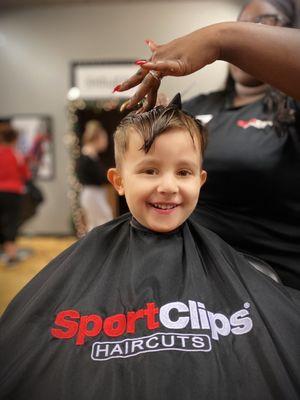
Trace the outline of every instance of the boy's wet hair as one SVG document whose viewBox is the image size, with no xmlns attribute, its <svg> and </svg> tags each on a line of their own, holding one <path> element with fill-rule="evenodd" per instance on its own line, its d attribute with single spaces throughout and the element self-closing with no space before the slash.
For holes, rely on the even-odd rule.
<svg viewBox="0 0 300 400">
<path fill-rule="evenodd" d="M 187 130 L 190 134 L 193 141 L 198 140 L 202 158 L 205 150 L 207 139 L 206 131 L 201 122 L 197 120 L 192 116 L 178 108 L 178 106 L 172 104 L 166 107 L 159 106 L 147 112 L 139 114 L 131 113 L 122 120 L 116 130 L 114 136 L 116 166 L 119 166 L 128 148 L 130 134 L 133 130 L 140 134 L 143 139 L 144 143 L 140 150 L 143 150 L 146 154 L 151 148 L 151 147 L 158 136 L 173 128 L 179 128 Z"/>
</svg>

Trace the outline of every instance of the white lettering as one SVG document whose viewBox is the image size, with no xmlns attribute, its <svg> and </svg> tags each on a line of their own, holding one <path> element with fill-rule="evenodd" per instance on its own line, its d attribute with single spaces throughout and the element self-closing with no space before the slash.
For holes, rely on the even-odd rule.
<svg viewBox="0 0 300 400">
<path fill-rule="evenodd" d="M 236 335 L 241 335 L 247 333 L 252 330 L 253 324 L 251 318 L 247 317 L 249 314 L 248 310 L 243 309 L 231 315 L 230 321 L 231 325 L 235 327 L 231 329 L 232 333 Z"/>
<path fill-rule="evenodd" d="M 193 347 L 198 348 L 203 348 L 205 345 L 203 338 L 199 336 L 196 336 L 192 338 L 193 346 Z"/>
<path fill-rule="evenodd" d="M 216 313 L 216 314 L 213 313 L 208 311 L 208 315 L 210 323 L 212 335 L 212 339 L 219 340 L 219 335 L 226 336 L 230 333 L 231 329 L 229 321 L 226 316 L 220 313 Z"/>
<path fill-rule="evenodd" d="M 198 311 L 201 323 L 201 329 L 210 329 L 209 320 L 208 322 L 207 312 L 203 303 L 197 302 L 198 307 L 199 307 Z"/>
<path fill-rule="evenodd" d="M 176 321 L 172 321 L 170 318 L 170 314 L 171 310 L 175 309 L 179 312 L 187 312 L 190 310 L 189 309 L 184 303 L 180 302 L 172 302 L 174 303 L 169 303 L 161 307 L 160 310 L 159 317 L 161 322 L 166 328 L 173 329 L 182 329 L 186 327 L 189 321 L 189 317 L 179 317 Z"/>
<path fill-rule="evenodd" d="M 134 352 L 136 347 L 141 350 L 143 350 L 143 341 L 141 340 L 134 340 L 136 341 L 132 341 L 131 351 Z"/>
<path fill-rule="evenodd" d="M 189 339 L 189 336 L 183 336 L 181 335 L 176 337 L 181 340 L 182 347 L 185 348 L 186 346 L 186 340 Z"/>
<path fill-rule="evenodd" d="M 146 347 L 149 348 L 153 349 L 158 347 L 159 346 L 158 339 L 157 337 L 152 337 L 146 341 Z M 150 345 L 151 340 L 152 341 L 156 341 L 157 342 L 153 345 Z"/>
<path fill-rule="evenodd" d="M 110 357 L 111 356 L 115 353 L 119 354 L 120 355 L 124 354 L 123 353 L 120 345 L 118 344 L 116 344 L 110 353 Z"/>
<path fill-rule="evenodd" d="M 99 357 L 101 352 L 104 352 L 105 353 L 105 357 L 107 357 L 109 352 L 109 344 L 107 344 L 103 347 L 105 347 L 104 349 L 100 347 L 100 345 L 96 347 L 96 355 L 97 359 Z"/>
<path fill-rule="evenodd" d="M 198 329 L 200 328 L 199 319 L 197 311 L 197 304 L 195 301 L 191 301 L 191 300 L 187 303 L 189 303 L 189 307 L 191 320 L 191 325 L 192 329 Z"/>
<path fill-rule="evenodd" d="M 165 347 L 173 347 L 175 342 L 174 337 L 174 335 L 170 335 L 166 336 L 162 336 L 162 345 Z M 166 338 L 170 338 L 169 342 L 168 344 Z"/>
</svg>

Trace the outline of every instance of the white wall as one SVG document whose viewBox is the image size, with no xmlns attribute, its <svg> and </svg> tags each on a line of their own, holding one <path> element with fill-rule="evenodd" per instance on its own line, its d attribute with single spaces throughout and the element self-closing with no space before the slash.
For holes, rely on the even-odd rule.
<svg viewBox="0 0 300 400">
<path fill-rule="evenodd" d="M 55 180 L 48 182 L 38 182 L 47 197 L 37 216 L 25 226 L 26 233 L 68 233 L 70 229 L 70 214 L 67 196 L 67 176 L 68 154 L 63 141 L 63 136 L 68 130 L 66 110 L 66 94 L 70 86 L 70 63 L 74 61 L 93 60 L 134 59 L 147 57 L 149 53 L 144 43 L 144 38 L 154 38 L 159 44 L 208 24 L 221 21 L 235 19 L 240 5 L 238 0 L 208 1 L 156 2 L 137 2 L 106 4 L 94 4 L 67 6 L 40 7 L 2 12 L 0 18 L 0 116 L 22 113 L 36 113 L 49 114 L 53 117 L 55 142 L 56 172 Z M 180 90 L 185 93 L 185 99 L 195 94 L 216 89 L 223 83 L 226 72 L 225 63 L 218 62 L 189 77 L 164 79 L 163 90 L 171 96 Z"/>
</svg>

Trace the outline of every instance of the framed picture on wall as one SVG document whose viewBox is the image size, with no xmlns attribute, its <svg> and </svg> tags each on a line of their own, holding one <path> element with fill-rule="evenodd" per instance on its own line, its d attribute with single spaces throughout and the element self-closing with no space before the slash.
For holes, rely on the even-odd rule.
<svg viewBox="0 0 300 400">
<path fill-rule="evenodd" d="M 114 87 L 132 75 L 137 71 L 138 67 L 134 64 L 134 60 L 118 61 L 83 61 L 73 62 L 71 66 L 71 90 L 73 90 L 74 95 L 86 100 L 96 100 L 108 98 L 124 98 L 131 97 L 135 91 L 135 88 L 122 93 L 115 92 L 112 96 L 112 91 Z"/>
<path fill-rule="evenodd" d="M 33 179 L 46 180 L 51 180 L 54 176 L 54 148 L 51 117 L 43 115 L 26 114 L 22 115 L 15 115 L 10 118 L 11 125 L 17 130 L 19 134 L 17 146 L 18 150 L 23 154 L 27 161 L 32 173 Z"/>
</svg>

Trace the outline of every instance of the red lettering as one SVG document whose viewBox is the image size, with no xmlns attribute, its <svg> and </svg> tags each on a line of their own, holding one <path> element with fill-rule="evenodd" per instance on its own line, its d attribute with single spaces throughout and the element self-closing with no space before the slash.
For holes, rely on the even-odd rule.
<svg viewBox="0 0 300 400">
<path fill-rule="evenodd" d="M 97 336 L 100 332 L 101 331 L 103 322 L 101 317 L 95 314 L 90 314 L 92 315 L 83 316 L 81 317 L 79 326 L 78 330 L 78 334 L 76 340 L 76 345 L 83 345 L 85 341 L 85 337 L 92 337 Z"/>
<path fill-rule="evenodd" d="M 136 321 L 144 317 L 144 311 L 145 310 L 141 309 L 136 311 L 131 311 L 127 313 L 127 333 L 135 333 L 136 329 Z"/>
<path fill-rule="evenodd" d="M 114 337 L 122 335 L 125 331 L 126 329 L 126 318 L 124 314 L 116 314 L 112 316 L 105 319 L 103 327 L 104 333 L 108 336 Z"/>
<path fill-rule="evenodd" d="M 155 321 L 155 316 L 159 313 L 159 309 L 156 307 L 154 302 L 152 302 L 146 304 L 146 309 L 144 310 L 144 314 L 147 318 L 147 328 L 152 330 L 158 328 L 160 325 L 158 321 Z"/>
<path fill-rule="evenodd" d="M 57 314 L 55 321 L 56 326 L 50 330 L 52 336 L 61 339 L 69 339 L 76 336 L 76 345 L 83 345 L 87 337 L 89 338 L 97 336 L 101 332 L 102 328 L 105 334 L 110 337 L 115 337 L 123 335 L 126 332 L 131 334 L 136 332 L 137 326 L 137 321 L 146 317 L 147 328 L 151 330 L 158 328 L 161 324 L 155 319 L 160 310 L 156 307 L 154 302 L 147 303 L 145 308 L 134 311 L 130 311 L 126 314 L 116 314 L 103 319 L 99 315 L 93 314 L 81 316 L 79 312 L 71 309 L 62 311 Z"/>
<path fill-rule="evenodd" d="M 80 318 L 80 314 L 78 311 L 74 310 L 66 310 L 59 312 L 56 317 L 55 322 L 56 325 L 66 329 L 67 330 L 56 328 L 52 328 L 51 331 L 51 335 L 56 338 L 63 339 L 68 339 L 73 337 L 77 333 L 78 327 L 79 326 L 78 322 L 67 319 L 69 318 L 78 319 Z"/>
</svg>

